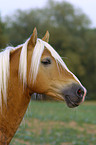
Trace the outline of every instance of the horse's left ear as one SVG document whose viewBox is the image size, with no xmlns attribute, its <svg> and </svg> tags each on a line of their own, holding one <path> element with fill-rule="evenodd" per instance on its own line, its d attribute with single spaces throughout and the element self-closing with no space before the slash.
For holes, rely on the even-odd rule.
<svg viewBox="0 0 96 145">
<path fill-rule="evenodd" d="M 31 37 L 30 38 L 28 45 L 31 46 L 35 46 L 36 45 L 37 37 L 37 31 L 36 26 L 33 31 L 33 33 Z"/>
<path fill-rule="evenodd" d="M 47 31 L 45 35 L 42 39 L 44 41 L 48 43 L 49 41 L 49 32 Z"/>
</svg>

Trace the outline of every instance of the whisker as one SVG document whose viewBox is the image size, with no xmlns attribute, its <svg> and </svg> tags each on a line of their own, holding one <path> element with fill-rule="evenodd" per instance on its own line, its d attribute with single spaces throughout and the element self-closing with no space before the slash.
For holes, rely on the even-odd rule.
<svg viewBox="0 0 96 145">
<path fill-rule="evenodd" d="M 60 57 L 63 59 L 68 59 L 68 57 Z"/>
</svg>

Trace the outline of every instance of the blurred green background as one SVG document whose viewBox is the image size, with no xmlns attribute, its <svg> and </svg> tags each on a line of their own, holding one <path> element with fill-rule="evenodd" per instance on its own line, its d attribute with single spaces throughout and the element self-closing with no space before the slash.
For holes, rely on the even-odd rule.
<svg viewBox="0 0 96 145">
<path fill-rule="evenodd" d="M 49 1 L 46 6 L 41 9 L 37 8 L 38 9 L 32 9 L 24 11 L 20 10 L 15 11 L 14 14 L 10 15 L 11 16 L 6 16 L 4 20 L 1 16 L 0 19 L 0 49 L 4 48 L 9 45 L 15 46 L 22 43 L 31 35 L 34 28 L 35 27 L 37 28 L 38 32 L 38 37 L 42 38 L 47 30 L 49 30 L 50 34 L 50 44 L 56 49 L 67 65 L 70 70 L 80 79 L 83 85 L 87 88 L 88 92 L 86 99 L 91 100 L 93 99 L 96 100 L 96 47 L 96 29 L 94 28 L 95 29 L 90 28 L 90 23 L 91 23 L 89 19 L 80 9 L 76 9 L 70 4 L 66 2 L 60 2 L 62 3 L 51 1 L 53 0 L 49 0 Z"/>
</svg>

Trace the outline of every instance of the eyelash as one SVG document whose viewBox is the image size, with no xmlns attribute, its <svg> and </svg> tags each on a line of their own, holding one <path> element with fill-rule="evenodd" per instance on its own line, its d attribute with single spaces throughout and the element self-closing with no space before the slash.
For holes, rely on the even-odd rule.
<svg viewBox="0 0 96 145">
<path fill-rule="evenodd" d="M 41 61 L 42 64 L 47 65 L 51 64 L 51 60 L 49 58 L 45 58 L 45 59 Z"/>
</svg>

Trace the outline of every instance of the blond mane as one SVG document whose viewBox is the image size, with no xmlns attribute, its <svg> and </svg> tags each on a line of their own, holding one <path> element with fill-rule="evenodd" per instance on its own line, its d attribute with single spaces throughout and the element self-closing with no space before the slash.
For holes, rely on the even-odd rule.
<svg viewBox="0 0 96 145">
<path fill-rule="evenodd" d="M 27 49 L 28 43 L 30 39 L 28 39 L 25 43 L 20 45 L 16 47 L 7 47 L 4 51 L 0 53 L 0 106 L 2 111 L 2 98 L 4 101 L 6 105 L 7 103 L 7 92 L 8 82 L 10 71 L 9 72 L 10 64 L 10 53 L 13 49 L 15 50 L 19 48 L 20 47 L 22 47 L 21 54 L 20 54 L 19 71 L 19 76 L 22 82 L 23 82 L 23 86 L 26 83 L 27 79 Z M 37 42 L 34 48 L 32 57 L 31 61 L 30 76 L 28 77 L 31 77 L 31 81 L 35 82 L 38 72 L 39 68 L 39 64 L 40 64 L 41 57 L 46 46 L 46 48 L 51 53 L 52 57 L 56 60 L 56 62 L 62 65 L 62 67 L 72 74 L 75 79 L 81 84 L 75 75 L 71 72 L 69 70 L 66 65 L 57 52 L 53 49 L 51 45 L 50 45 L 44 41 L 40 39 L 37 39 Z"/>
<path fill-rule="evenodd" d="M 9 76 L 9 72 L 10 64 L 9 65 L 10 61 L 9 63 L 10 55 L 10 51 L 14 48 L 10 47 L 7 47 L 5 50 L 0 53 L 0 106 L 2 111 L 2 98 L 4 101 L 6 105 L 7 103 L 7 94 L 6 96 L 7 92 L 6 93 L 7 89 L 7 88 Z"/>
<path fill-rule="evenodd" d="M 5 48 L 1 53 L 0 51 L 0 103 L 1 113 L 2 111 L 2 102 L 3 100 L 6 105 L 7 107 L 7 93 L 8 83 L 10 72 L 10 52 L 19 48 L 22 47 L 22 49 L 27 51 L 27 44 L 29 40 L 29 39 L 23 44 L 19 45 L 16 47 L 9 47 Z M 24 73 L 22 75 L 22 70 L 21 72 L 20 70 L 20 74 L 21 76 L 21 73 L 23 78 Z M 25 52 L 21 54 L 23 55 L 27 53 L 25 53 Z M 22 58 L 20 61 L 21 64 L 22 60 Z M 25 60 L 25 65 L 26 63 L 26 58 Z M 26 49 L 23 49 L 24 48 Z M 24 59 L 23 60 L 24 62 Z"/>
</svg>

